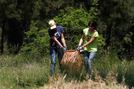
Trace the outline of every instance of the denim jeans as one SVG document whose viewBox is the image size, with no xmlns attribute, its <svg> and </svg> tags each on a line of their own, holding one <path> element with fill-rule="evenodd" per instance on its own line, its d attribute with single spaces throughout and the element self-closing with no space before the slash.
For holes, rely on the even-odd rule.
<svg viewBox="0 0 134 89">
<path fill-rule="evenodd" d="M 91 74 L 93 62 L 93 60 L 96 54 L 96 52 L 89 52 L 85 51 L 84 54 L 84 63 L 86 70 L 88 74 Z"/>
<path fill-rule="evenodd" d="M 51 66 L 50 70 L 52 74 L 54 74 L 56 65 L 56 55 L 58 52 L 58 59 L 60 67 L 61 69 L 61 62 L 63 55 L 63 50 L 62 49 L 50 48 L 51 62 Z"/>
</svg>

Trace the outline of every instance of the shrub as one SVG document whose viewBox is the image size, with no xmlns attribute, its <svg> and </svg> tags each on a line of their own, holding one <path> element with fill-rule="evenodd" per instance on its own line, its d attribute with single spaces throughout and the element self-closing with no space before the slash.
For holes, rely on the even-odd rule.
<svg viewBox="0 0 134 89">
<path fill-rule="evenodd" d="M 37 60 L 41 58 L 46 54 L 48 54 L 49 50 L 48 52 L 49 46 L 49 42 L 48 29 L 41 29 L 40 31 L 38 27 L 36 27 L 36 23 L 35 23 L 32 21 L 31 20 L 30 30 L 25 33 L 26 35 L 25 40 L 24 42 L 21 50 L 22 54 L 23 54 L 28 57 L 30 57 L 29 59 L 31 58 Z"/>
</svg>

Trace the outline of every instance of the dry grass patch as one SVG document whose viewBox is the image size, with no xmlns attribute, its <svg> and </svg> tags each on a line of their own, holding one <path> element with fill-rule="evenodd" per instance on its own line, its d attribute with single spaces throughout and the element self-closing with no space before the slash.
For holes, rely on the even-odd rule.
<svg viewBox="0 0 134 89">
<path fill-rule="evenodd" d="M 53 77 L 50 78 L 49 82 L 39 89 L 129 89 L 128 87 L 123 84 L 118 84 L 116 80 L 110 81 L 109 80 L 111 79 L 108 79 L 107 84 L 106 81 L 103 80 L 100 76 L 96 75 L 95 76 L 95 81 L 94 81 L 90 78 L 87 77 L 87 79 L 81 82 L 73 79 L 70 81 L 66 81 L 66 75 L 62 76 L 58 76 L 57 78 Z"/>
</svg>

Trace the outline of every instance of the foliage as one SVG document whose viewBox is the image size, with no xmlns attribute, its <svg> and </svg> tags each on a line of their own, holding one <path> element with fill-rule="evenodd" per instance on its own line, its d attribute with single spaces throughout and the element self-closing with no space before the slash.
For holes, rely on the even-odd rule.
<svg viewBox="0 0 134 89">
<path fill-rule="evenodd" d="M 98 52 L 100 55 L 104 53 L 105 49 L 104 51 L 105 44 L 106 46 L 105 40 L 106 40 L 101 33 L 100 35 L 99 33 L 98 42 L 98 49 L 97 47 L 98 51 Z"/>
<path fill-rule="evenodd" d="M 72 7 L 68 8 L 63 9 L 65 10 L 61 10 L 59 15 L 55 17 L 54 18 L 54 19 L 58 25 L 64 26 L 63 27 L 65 32 L 64 34 L 68 48 L 69 49 L 76 49 L 76 48 L 78 45 L 80 39 L 82 35 L 82 30 L 87 27 L 88 23 L 91 19 L 96 19 L 97 17 L 96 18 L 97 13 L 95 12 L 94 8 L 89 11 L 89 13 L 85 11 L 85 10 L 81 8 L 79 9 L 75 9 Z"/>
<path fill-rule="evenodd" d="M 113 51 L 117 53 L 120 60 L 126 59 L 128 60 L 132 60 L 133 55 L 133 45 L 132 47 L 133 41 L 132 43 L 133 37 L 133 31 L 132 27 L 134 26 L 133 24 L 134 14 L 132 14 L 134 10 L 133 9 L 133 4 L 134 2 L 131 0 L 123 0 L 125 1 L 117 0 L 99 0 L 99 5 L 98 9 L 100 12 L 99 16 L 99 20 L 100 26 L 99 24 L 100 31 L 106 39 L 106 47 L 109 51 Z"/>
<path fill-rule="evenodd" d="M 134 43 L 134 30 L 133 32 L 134 24 L 134 0 L 83 0 L 85 1 L 79 0 L 70 0 L 72 1 L 64 0 L 31 0 L 0 0 L 0 29 L 1 51 L 4 47 L 4 51 L 8 51 L 9 54 L 14 53 L 18 53 L 20 50 L 23 55 L 9 56 L 8 55 L 4 56 L 0 56 L 0 88 L 5 89 L 12 89 L 25 88 L 23 89 L 36 88 L 44 83 L 49 83 L 48 81 L 50 76 L 49 73 L 50 55 L 48 55 L 49 51 L 49 45 L 48 24 L 48 20 L 53 19 L 55 20 L 57 24 L 63 26 L 65 32 L 64 34 L 68 48 L 69 49 L 75 49 L 78 45 L 79 40 L 81 36 L 82 29 L 86 28 L 89 20 L 93 19 L 98 22 L 98 31 L 100 35 L 98 39 L 98 52 L 95 58 L 93 71 L 98 71 L 99 79 L 101 78 L 105 81 L 106 85 L 109 85 L 108 78 L 110 78 L 109 81 L 115 81 L 111 78 L 116 77 L 118 82 L 124 85 L 127 85 L 130 89 L 134 86 L 133 77 L 134 73 L 133 69 L 134 65 L 133 61 Z M 84 83 L 84 87 L 86 78 L 85 70 L 83 68 L 82 74 L 78 83 Z M 59 70 L 56 66 L 56 72 L 58 76 Z M 92 77 L 95 79 L 96 77 L 94 72 Z M 68 81 L 73 78 L 67 78 L 66 80 Z M 124 59 L 128 60 L 130 61 L 124 61 Z"/>
<path fill-rule="evenodd" d="M 58 25 L 59 25 L 63 26 L 65 33 L 64 32 L 65 39 L 69 50 L 70 49 L 76 49 L 77 46 L 79 42 L 79 40 L 82 34 L 82 30 L 87 27 L 88 22 L 92 19 L 96 19 L 96 14 L 97 16 L 96 10 L 95 8 L 91 9 L 91 13 L 86 12 L 85 10 L 81 8 L 79 9 L 75 9 L 72 7 L 68 7 L 70 8 L 66 8 L 60 11 L 60 14 L 58 16 L 54 17 L 54 19 Z M 46 29 L 39 29 L 33 21 L 31 21 L 30 30 L 26 32 L 26 36 L 22 50 L 24 54 L 30 54 L 32 58 L 34 55 L 35 59 L 37 57 L 41 57 L 48 53 L 49 43 L 49 39 L 50 39 L 48 35 L 48 30 Z M 98 43 L 100 47 L 105 45 L 104 40 L 105 40 L 101 34 Z M 95 12 L 95 16 L 94 14 L 93 12 Z"/>
<path fill-rule="evenodd" d="M 134 61 L 128 62 L 125 60 L 120 64 L 119 65 L 117 70 L 118 74 L 118 75 L 117 79 L 120 84 L 123 80 L 129 87 L 130 88 L 132 88 L 134 85 L 134 80 L 133 82 L 134 76 L 131 75 L 134 73 L 134 70 L 132 68 L 134 67 L 133 62 Z"/>
<path fill-rule="evenodd" d="M 31 20 L 30 30 L 24 33 L 26 34 L 25 40 L 22 47 L 22 50 L 21 50 L 24 55 L 27 55 L 32 58 L 36 58 L 34 59 L 37 60 L 41 58 L 45 55 L 48 54 L 49 47 L 49 43 L 48 30 L 46 29 L 38 29 L 40 28 L 36 27 L 36 23 L 35 23 L 32 21 Z"/>
<path fill-rule="evenodd" d="M 12 53 L 18 53 L 23 42 L 24 31 L 27 30 L 28 26 L 28 22 L 31 16 L 32 12 L 28 13 L 31 9 L 32 7 L 32 3 L 34 2 L 28 2 L 25 0 L 21 1 L 19 0 L 15 0 L 9 1 L 11 0 L 4 0 L 6 1 L 1 0 L 0 3 L 1 7 L 0 8 L 1 13 L 0 11 L 0 19 L 1 17 L 0 22 L 1 22 L 0 27 L 2 27 L 1 43 L 2 49 L 1 47 L 2 52 L 0 53 L 3 53 L 3 50 L 9 53 L 9 54 Z M 4 49 L 6 45 L 7 45 L 7 49 L 6 50 Z M 27 4 L 28 6 L 30 8 L 27 8 Z M 4 44 L 5 43 L 6 43 L 8 44 Z"/>
<path fill-rule="evenodd" d="M 94 64 L 93 65 L 95 70 L 99 71 L 99 73 L 102 78 L 106 78 L 106 77 L 109 72 L 110 71 L 114 69 L 118 64 L 118 63 L 122 62 L 118 59 L 118 57 L 116 53 L 108 52 L 107 53 L 105 49 L 105 52 L 103 49 L 103 53 L 99 54 L 97 54 L 94 60 Z"/>
<path fill-rule="evenodd" d="M 102 34 L 106 44 L 105 48 L 111 51 L 117 52 L 117 55 L 118 53 L 120 59 L 126 59 L 131 60 L 133 57 L 132 52 L 133 54 L 133 46 L 134 42 L 132 40 L 134 39 L 134 35 L 129 35 L 131 33 L 133 34 L 134 20 L 133 22 L 134 16 L 134 1 L 132 0 L 122 0 L 124 1 L 118 0 L 87 0 L 83 1 L 79 0 L 74 0 L 70 1 L 64 0 L 55 0 L 57 1 L 49 0 L 44 0 L 46 1 L 38 0 L 29 1 L 25 0 L 1 0 L 0 3 L 1 7 L 0 8 L 0 17 L 1 17 L 0 21 L 1 35 L 0 33 L 1 39 L 1 51 L 4 51 L 4 53 L 17 53 L 21 50 L 22 43 L 27 40 L 24 40 L 25 35 L 24 32 L 30 31 L 30 27 L 31 21 L 35 21 L 34 22 L 38 28 L 39 29 L 46 29 L 48 25 L 48 20 L 55 18 L 55 19 L 59 25 L 63 25 L 65 30 L 65 36 L 67 40 L 67 43 L 71 43 L 73 42 L 75 43 L 70 45 L 73 45 L 68 47 L 70 49 L 75 49 L 78 41 L 80 37 L 81 30 L 86 27 L 87 27 L 87 20 L 94 19 L 98 22 L 98 30 L 100 34 Z M 69 10 L 65 10 L 65 8 L 70 7 L 70 6 L 74 8 Z M 73 34 L 79 35 L 77 36 L 79 37 L 74 36 Z M 72 37 L 68 38 L 71 34 Z M 82 18 L 81 16 L 83 16 L 83 20 Z M 70 35 L 68 35 L 69 32 Z M 79 12 L 82 11 L 84 12 Z"/>
<path fill-rule="evenodd" d="M 115 51 L 115 53 L 111 52 L 110 53 L 108 52 L 101 54 L 101 57 L 97 55 L 94 60 L 93 69 L 94 67 L 93 71 L 96 70 L 98 71 L 100 76 L 105 80 L 107 81 L 107 77 L 110 72 L 112 71 L 114 73 L 108 77 L 112 77 L 111 78 L 114 76 L 116 76 L 116 79 L 118 83 L 126 84 L 129 88 L 132 88 L 134 86 L 133 75 L 134 72 L 132 68 L 134 67 L 133 63 L 134 61 L 128 61 L 124 60 L 122 61 L 118 59 L 118 55 L 117 55 Z M 112 81 L 111 79 L 110 81 Z"/>
</svg>

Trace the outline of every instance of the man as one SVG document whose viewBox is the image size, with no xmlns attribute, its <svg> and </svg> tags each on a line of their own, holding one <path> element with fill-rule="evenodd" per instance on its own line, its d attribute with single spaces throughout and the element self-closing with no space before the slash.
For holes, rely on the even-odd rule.
<svg viewBox="0 0 134 89">
<path fill-rule="evenodd" d="M 63 27 L 61 26 L 56 25 L 55 21 L 54 20 L 50 20 L 49 23 L 50 28 L 48 32 L 49 32 L 49 36 L 51 37 L 50 42 L 50 47 L 51 61 L 51 66 L 50 70 L 52 74 L 54 74 L 56 63 L 56 53 L 58 53 L 58 57 L 60 68 L 61 70 L 61 62 L 63 55 L 63 50 L 65 52 L 67 48 L 64 37 L 63 33 L 64 33 Z"/>
</svg>

